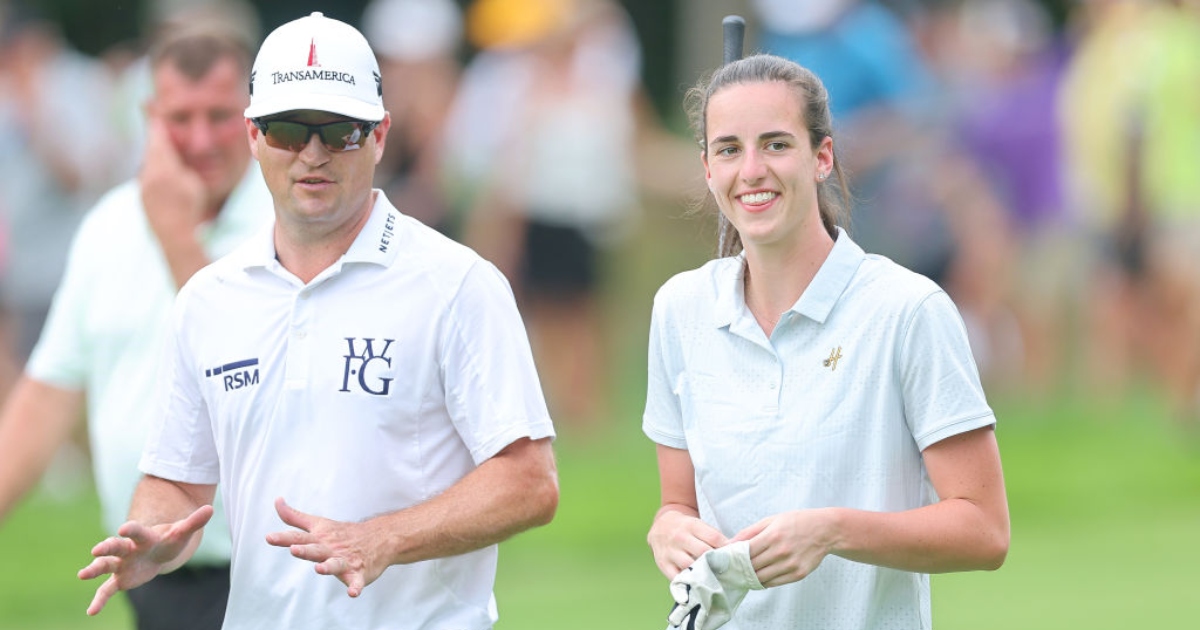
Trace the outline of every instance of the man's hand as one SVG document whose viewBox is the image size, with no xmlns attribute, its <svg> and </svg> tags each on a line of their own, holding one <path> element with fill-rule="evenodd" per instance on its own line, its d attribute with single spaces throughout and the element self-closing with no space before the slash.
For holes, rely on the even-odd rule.
<svg viewBox="0 0 1200 630">
<path fill-rule="evenodd" d="M 134 521 L 127 522 L 119 528 L 116 536 L 105 539 L 96 545 L 91 552 L 95 559 L 89 565 L 78 572 L 78 578 L 87 580 L 110 573 L 109 578 L 100 586 L 87 610 L 88 615 L 97 615 L 113 595 L 120 590 L 128 590 L 144 584 L 160 573 L 188 547 L 194 537 L 213 516 L 213 507 L 205 504 L 180 521 L 148 527 Z"/>
<path fill-rule="evenodd" d="M 673 579 L 682 571 L 693 564 L 699 557 L 709 550 L 724 546 L 728 542 L 722 533 L 698 518 L 668 509 L 660 512 L 653 524 L 648 535 L 648 541 L 659 569 L 669 579 Z"/>
<path fill-rule="evenodd" d="M 172 141 L 165 123 L 160 116 L 150 113 L 148 120 L 147 141 L 142 166 L 138 176 L 144 209 L 151 227 L 160 242 L 173 243 L 182 238 L 194 238 L 196 228 L 203 222 L 208 201 L 205 185 L 200 176 L 186 165 Z"/>
<path fill-rule="evenodd" d="M 318 574 L 335 576 L 347 586 L 347 594 L 351 597 L 358 597 L 366 586 L 375 581 L 390 564 L 378 551 L 381 536 L 372 530 L 368 524 L 340 522 L 303 513 L 288 506 L 283 498 L 278 498 L 274 504 L 282 522 L 299 529 L 268 534 L 266 539 L 269 544 L 279 547 L 288 547 L 294 557 L 317 563 L 315 569 Z"/>
<path fill-rule="evenodd" d="M 833 547 L 833 526 L 827 510 L 813 509 L 786 512 L 766 518 L 736 534 L 732 541 L 749 541 L 751 560 L 757 576 L 764 587 L 772 587 L 802 580 L 816 569 Z"/>
<path fill-rule="evenodd" d="M 198 227 L 209 218 L 211 200 L 205 183 L 201 176 L 187 165 L 172 141 L 165 122 L 151 108 L 148 117 L 148 136 L 143 165 L 139 174 L 139 182 L 144 210 L 148 223 L 161 247 L 176 286 L 181 288 L 191 276 L 209 261 L 197 235 Z"/>
</svg>

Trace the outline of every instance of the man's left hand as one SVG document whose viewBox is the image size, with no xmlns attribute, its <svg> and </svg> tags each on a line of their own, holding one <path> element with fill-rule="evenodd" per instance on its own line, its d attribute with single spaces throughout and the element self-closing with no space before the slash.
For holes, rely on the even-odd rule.
<svg viewBox="0 0 1200 630">
<path fill-rule="evenodd" d="M 366 524 L 342 522 L 307 514 L 294 509 L 281 498 L 275 500 L 276 510 L 283 522 L 298 529 L 268 534 L 266 541 L 273 546 L 289 548 L 293 556 L 316 563 L 315 569 L 318 574 L 335 576 L 347 586 L 347 592 L 350 597 L 358 597 L 364 588 L 377 579 L 388 566 L 388 561 L 379 557 L 377 542 L 379 538 Z"/>
</svg>

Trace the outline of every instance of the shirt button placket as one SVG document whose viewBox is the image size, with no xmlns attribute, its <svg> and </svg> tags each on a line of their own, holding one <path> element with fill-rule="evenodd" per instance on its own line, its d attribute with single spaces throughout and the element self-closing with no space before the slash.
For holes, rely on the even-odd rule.
<svg viewBox="0 0 1200 630">
<path fill-rule="evenodd" d="M 295 388 L 307 386 L 308 365 L 310 360 L 311 350 L 308 332 L 312 303 L 309 299 L 310 291 L 301 289 L 293 303 L 290 327 L 291 328 L 287 359 L 286 377 L 288 388 Z"/>
</svg>

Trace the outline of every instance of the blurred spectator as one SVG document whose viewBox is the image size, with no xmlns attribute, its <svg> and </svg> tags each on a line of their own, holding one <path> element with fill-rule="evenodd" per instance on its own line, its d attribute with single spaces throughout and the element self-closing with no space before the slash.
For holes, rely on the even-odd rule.
<svg viewBox="0 0 1200 630">
<path fill-rule="evenodd" d="M 114 79 L 108 123 L 121 147 L 119 155 L 115 156 L 115 167 L 121 178 L 134 175 L 142 162 L 142 152 L 146 138 L 145 103 L 153 96 L 153 85 L 145 48 L 147 43 L 176 28 L 212 26 L 244 41 L 253 50 L 261 39 L 261 25 L 254 6 L 243 0 L 160 0 L 149 5 L 144 36 L 135 41 L 118 42 L 105 51 L 102 58 Z"/>
<path fill-rule="evenodd" d="M 376 184 L 401 211 L 445 232 L 450 230 L 447 204 L 440 180 L 443 124 L 452 103 L 460 74 L 458 55 L 462 37 L 462 14 L 453 0 L 374 0 L 364 9 L 361 28 L 379 59 L 384 100 L 393 119 L 383 157 L 376 170 Z"/>
<path fill-rule="evenodd" d="M 5 176 L 0 191 L 0 208 L 8 235 L 7 260 L 0 278 L 0 297 L 14 329 L 12 361 L 22 364 L 36 341 L 64 268 L 69 243 L 87 207 L 117 176 L 110 167 L 116 152 L 101 104 L 108 102 L 110 86 L 105 69 L 99 62 L 69 48 L 54 24 L 28 6 L 14 2 L 0 6 L 0 170 Z"/>
<path fill-rule="evenodd" d="M 1009 380 L 1020 368 L 1022 343 L 1010 306 L 1013 246 L 1005 210 L 982 169 L 956 139 L 952 121 L 960 112 L 955 91 L 964 67 L 949 63 L 959 52 L 956 3 L 930 8 L 910 7 L 911 13 L 902 15 L 873 0 L 808 0 L 801 12 L 788 0 L 756 0 L 762 50 L 795 60 L 825 79 L 835 124 L 842 140 L 837 149 L 855 180 L 850 232 L 864 248 L 887 256 L 941 284 L 954 299 L 966 323 L 977 363 L 985 381 Z"/>
<path fill-rule="evenodd" d="M 1067 211 L 1063 196 L 1059 124 L 1055 114 L 1055 102 L 1067 56 L 1065 48 L 1052 32 L 1050 18 L 1041 6 L 1029 0 L 969 0 L 956 11 L 960 46 L 956 50 L 961 84 L 955 92 L 961 96 L 959 122 L 962 139 L 1000 199 L 1017 242 L 1015 286 L 1010 294 L 1020 326 L 1023 355 L 1021 385 L 1025 392 L 1053 393 L 1066 384 L 1062 379 L 1067 364 L 1067 351 L 1073 342 L 1068 318 L 1078 303 L 1083 268 L 1081 256 L 1085 248 L 1077 220 Z"/>
<path fill-rule="evenodd" d="M 647 119 L 640 79 L 640 48 L 629 18 L 619 6 L 606 0 L 478 0 L 467 11 L 468 36 L 481 50 L 466 69 L 446 131 L 448 175 L 462 196 L 464 241 L 500 267 L 512 282 L 528 326 L 551 408 L 566 426 L 585 424 L 602 416 L 601 404 L 608 364 L 603 351 L 599 296 L 606 252 L 629 228 L 636 217 L 637 191 L 636 155 L 639 132 L 653 125 Z"/>
<path fill-rule="evenodd" d="M 924 47 L 941 84 L 941 113 L 950 142 L 962 151 L 957 168 L 971 164 L 974 193 L 963 197 L 951 211 L 963 221 L 953 222 L 956 251 L 946 286 L 961 304 L 980 366 L 992 383 L 1049 393 L 1058 389 L 1069 337 L 1066 320 L 1074 293 L 1079 293 L 1081 240 L 1076 225 L 1065 211 L 1062 196 L 1059 138 L 1053 107 L 1065 57 L 1050 35 L 1049 17 L 1032 0 L 956 0 L 924 15 L 921 28 Z M 938 180 L 954 179 L 942 170 Z"/>
<path fill-rule="evenodd" d="M 1093 0 L 1080 4 L 1074 17 L 1080 40 L 1066 73 L 1058 110 L 1064 132 L 1069 203 L 1081 213 L 1096 242 L 1096 264 L 1088 313 L 1091 321 L 1088 361 L 1097 391 L 1119 394 L 1130 377 L 1145 369 L 1170 392 L 1181 413 L 1195 414 L 1200 354 L 1200 204 L 1200 179 L 1195 172 L 1200 160 L 1200 24 L 1193 7 L 1163 1 Z"/>
<path fill-rule="evenodd" d="M 140 174 L 107 192 L 87 215 L 74 238 L 68 265 L 44 330 L 19 381 L 0 412 L 0 520 L 24 497 L 49 465 L 51 456 L 85 416 L 104 529 L 113 535 L 126 520 L 139 477 L 138 465 L 145 439 L 160 411 L 154 405 L 160 354 L 176 291 L 201 267 L 268 225 L 273 205 L 248 145 L 243 111 L 248 104 L 250 53 L 248 42 L 215 25 L 193 24 L 161 32 L 150 62 L 156 92 L 144 108 L 149 130 Z M 229 586 L 230 539 L 223 508 L 217 500 L 217 514 L 189 564 L 127 593 L 140 630 L 195 630 L 221 627 Z"/>
</svg>

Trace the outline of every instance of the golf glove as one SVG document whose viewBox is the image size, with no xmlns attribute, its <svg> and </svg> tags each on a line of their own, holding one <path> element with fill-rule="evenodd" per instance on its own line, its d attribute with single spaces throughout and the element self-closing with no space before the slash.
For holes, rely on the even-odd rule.
<svg viewBox="0 0 1200 630">
<path fill-rule="evenodd" d="M 668 617 L 669 630 L 714 630 L 726 624 L 749 590 L 760 590 L 764 588 L 757 578 L 750 559 L 748 541 L 740 541 L 705 553 L 690 566 L 675 577 L 670 584 L 670 592 L 676 603 Z"/>
</svg>

